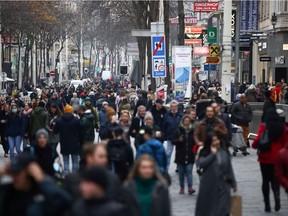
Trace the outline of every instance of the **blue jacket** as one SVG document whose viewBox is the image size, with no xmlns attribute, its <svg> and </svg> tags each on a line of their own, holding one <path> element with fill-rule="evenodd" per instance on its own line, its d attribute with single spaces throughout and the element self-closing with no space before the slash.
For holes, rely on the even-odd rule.
<svg viewBox="0 0 288 216">
<path fill-rule="evenodd" d="M 162 143 L 158 140 L 153 138 L 147 141 L 142 145 L 139 148 L 136 155 L 136 158 L 140 157 L 143 154 L 147 154 L 154 158 L 157 163 L 159 169 L 162 173 L 165 169 L 166 171 L 167 163 L 167 157 Z"/>
<path fill-rule="evenodd" d="M 99 114 L 100 128 L 102 127 L 106 124 L 107 120 L 106 115 L 106 111 L 102 109 L 100 110 L 98 116 Z"/>
<path fill-rule="evenodd" d="M 178 112 L 175 115 L 171 113 L 171 111 L 170 111 L 168 112 L 167 112 L 164 118 L 163 128 L 164 140 L 173 140 L 175 131 L 177 130 L 180 124 L 182 118 L 182 114 Z"/>
<path fill-rule="evenodd" d="M 19 115 L 18 114 L 14 116 L 15 115 L 11 114 L 7 116 L 9 117 L 8 118 L 6 123 L 5 132 L 5 136 L 8 137 L 13 137 L 20 136 L 24 135 L 25 127 L 25 122 L 24 118 L 23 118 Z"/>
</svg>

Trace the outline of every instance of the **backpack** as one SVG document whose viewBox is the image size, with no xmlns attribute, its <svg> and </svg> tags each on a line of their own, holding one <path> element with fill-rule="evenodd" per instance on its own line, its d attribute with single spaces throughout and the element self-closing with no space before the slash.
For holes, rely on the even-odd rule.
<svg viewBox="0 0 288 216">
<path fill-rule="evenodd" d="M 120 165 L 126 164 L 127 159 L 126 148 L 126 147 L 121 145 L 117 145 L 109 146 L 109 143 L 107 148 L 108 152 L 108 156 L 109 160 L 111 163 L 111 171 L 115 173 L 116 171 L 116 166 L 122 164 Z"/>
</svg>

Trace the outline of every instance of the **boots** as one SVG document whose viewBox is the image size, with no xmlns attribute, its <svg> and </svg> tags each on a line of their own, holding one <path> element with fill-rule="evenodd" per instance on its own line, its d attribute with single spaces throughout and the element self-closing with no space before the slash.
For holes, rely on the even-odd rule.
<svg viewBox="0 0 288 216">
<path fill-rule="evenodd" d="M 281 207 L 280 198 L 280 192 L 274 192 L 275 204 L 275 211 L 278 212 L 279 211 Z"/>
<path fill-rule="evenodd" d="M 264 198 L 265 210 L 264 208 L 265 212 L 271 212 L 270 200 L 269 196 Z"/>
</svg>

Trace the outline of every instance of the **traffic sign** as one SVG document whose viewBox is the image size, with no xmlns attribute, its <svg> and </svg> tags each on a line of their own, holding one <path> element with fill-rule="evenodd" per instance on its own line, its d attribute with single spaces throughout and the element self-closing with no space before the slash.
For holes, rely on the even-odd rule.
<svg viewBox="0 0 288 216">
<path fill-rule="evenodd" d="M 216 64 L 205 64 L 204 67 L 204 71 L 216 71 Z"/>
<path fill-rule="evenodd" d="M 219 64 L 221 60 L 220 57 L 216 56 L 208 56 L 210 57 L 206 57 L 206 63 L 211 64 Z"/>
<path fill-rule="evenodd" d="M 152 44 L 151 43 L 152 51 L 152 56 L 165 56 L 165 36 L 163 35 L 161 36 L 151 36 L 151 42 Z"/>
<path fill-rule="evenodd" d="M 50 77 L 55 77 L 55 71 L 50 71 Z"/>
<path fill-rule="evenodd" d="M 220 54 L 220 50 L 219 46 L 210 46 L 210 56 L 214 56 L 214 57 L 219 55 Z"/>
<path fill-rule="evenodd" d="M 155 78 L 162 77 L 166 77 L 166 71 L 165 56 L 163 57 L 153 57 L 152 60 L 152 73 L 153 71 L 152 76 Z"/>
</svg>

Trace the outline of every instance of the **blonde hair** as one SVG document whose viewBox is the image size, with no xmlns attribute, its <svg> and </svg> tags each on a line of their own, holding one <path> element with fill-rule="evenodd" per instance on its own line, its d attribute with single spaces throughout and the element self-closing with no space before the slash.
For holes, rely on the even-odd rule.
<svg viewBox="0 0 288 216">
<path fill-rule="evenodd" d="M 126 184 L 127 183 L 135 178 L 136 175 L 137 177 L 139 170 L 139 168 L 143 161 L 150 161 L 152 163 L 154 171 L 154 177 L 159 181 L 166 186 L 168 186 L 168 185 L 167 181 L 163 178 L 159 171 L 157 167 L 156 161 L 149 155 L 147 154 L 143 154 L 137 159 L 130 171 L 126 180 Z"/>
</svg>

